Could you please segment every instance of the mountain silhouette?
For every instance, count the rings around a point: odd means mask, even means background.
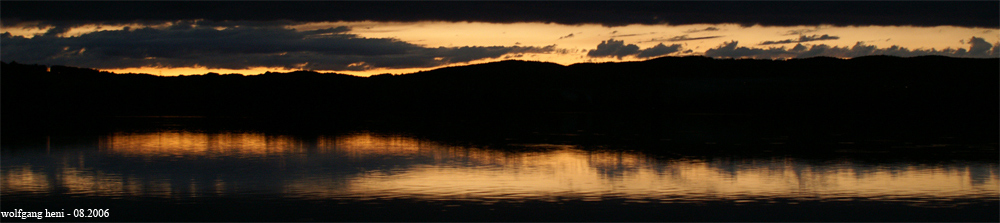
[[[587,63],[564,66],[552,63],[513,60],[444,68],[402,75],[378,75],[366,78],[342,74],[301,71],[255,75],[217,74],[165,77],[146,74],[116,74],[85,68],[18,64],[14,62],[2,64],[2,107],[4,127],[26,125],[59,117],[158,116],[170,115],[280,117],[341,117],[407,114],[417,116],[451,113],[514,112],[598,112],[772,114],[827,116],[852,115],[887,115],[949,117],[996,123],[1000,90],[997,59],[979,59],[930,56],[907,58],[876,56],[842,59],[825,57],[783,60],[719,59],[691,56],[687,57],[664,57],[639,62]]]

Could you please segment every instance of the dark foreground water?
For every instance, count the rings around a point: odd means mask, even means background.
[[[127,118],[126,124],[111,124],[94,131],[74,131],[25,136],[4,145],[0,162],[2,211],[64,211],[65,218],[29,218],[25,221],[524,221],[1000,221],[1000,180],[995,133],[969,130],[924,131],[916,126],[899,126],[863,131],[849,125],[826,125],[821,128],[806,128],[807,124],[773,124],[774,120],[757,117],[686,115],[663,119],[639,121],[603,121],[588,117],[542,117],[539,122],[498,124],[490,128],[462,121],[445,124],[404,124],[410,128],[382,128],[396,124],[378,120],[362,125],[298,128],[294,125],[247,128],[239,118],[220,125],[205,118]],[[108,217],[81,218],[68,216],[78,209],[88,213],[97,209],[107,210]],[[22,221],[5,216],[2,221]]]

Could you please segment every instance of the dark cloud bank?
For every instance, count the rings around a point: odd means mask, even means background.
[[[24,63],[57,64],[98,68],[161,67],[179,67],[202,66],[209,68],[242,69],[257,66],[321,70],[365,70],[375,68],[409,68],[430,67],[490,58],[498,58],[506,54],[554,52],[555,46],[538,47],[524,46],[477,46],[429,48],[393,39],[361,38],[351,34],[345,34],[349,29],[344,27],[307,31],[303,31],[273,26],[236,26],[229,23],[226,29],[218,30],[210,26],[197,26],[191,23],[179,23],[165,29],[145,28],[94,32],[75,37],[62,38],[51,35],[38,36],[31,38],[3,34],[0,51],[4,61],[16,61]]]
[[[296,22],[325,21],[472,21],[502,23],[525,22],[547,22],[563,24],[599,24],[610,26],[633,24],[702,24],[733,23],[747,25],[789,26],[794,25],[820,25],[824,24],[843,26],[888,25],[985,27],[994,28],[1000,27],[1000,1],[929,2],[922,1],[804,2],[784,1],[768,2],[746,1],[708,2],[452,2],[260,2],[253,1],[209,2],[17,2],[5,1],[0,14],[5,26],[37,21],[48,25],[67,26],[84,23],[128,23],[203,19],[211,21],[275,21],[282,20]]]

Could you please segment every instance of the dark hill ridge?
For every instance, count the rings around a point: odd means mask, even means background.
[[[850,59],[824,58],[793,59],[784,61],[737,59],[713,59],[702,57],[667,57],[638,62],[576,64],[568,66],[541,62],[509,61],[445,68],[403,75],[380,75],[368,78],[339,74],[324,74],[308,71],[245,76],[236,74],[213,74],[175,77],[163,77],[141,74],[115,74],[84,68],[14,64],[2,64],[2,98],[3,120],[22,119],[28,120],[64,116],[134,116],[157,115],[242,116],[333,116],[363,114],[466,112],[614,112],[800,114],[881,114],[997,117],[1000,86],[998,60],[938,57],[934,56],[906,58],[873,56]]]

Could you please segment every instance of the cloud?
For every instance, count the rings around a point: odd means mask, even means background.
[[[431,67],[455,63],[462,63],[482,59],[499,58],[507,54],[548,53],[557,51],[554,45],[542,47],[524,46],[474,46],[429,48],[389,38],[363,38],[347,33],[351,29],[343,27],[304,31],[272,26],[226,26],[220,29],[188,23],[178,23],[163,29],[145,28],[95,32],[67,38],[49,35],[37,36],[30,38],[3,33],[0,43],[0,54],[5,61],[16,61],[25,63],[54,64],[108,69],[115,68],[156,67],[185,67],[198,66],[210,68],[241,69],[258,66],[323,70],[360,70],[380,68],[408,68]]]
[[[571,33],[566,36],[559,37],[559,39],[571,38],[574,37],[574,34]]]
[[[694,37],[690,37],[687,35],[682,35],[680,36],[675,36],[668,38],[654,38],[647,41],[641,41],[644,42],[676,42],[687,41],[698,40],[711,39],[723,37],[724,36],[714,36]]]
[[[684,35],[680,36],[675,36],[668,39],[666,40],[669,41],[674,42],[681,41],[700,40],[705,39],[709,39],[723,37],[721,36],[715,36],[695,37],[688,37],[688,35]]]
[[[972,37],[969,41],[970,47],[968,51],[969,55],[980,56],[985,56],[990,55],[991,48],[994,47],[990,43],[986,42],[984,38]]]
[[[704,32],[707,31],[716,31],[721,30],[716,27],[706,27],[708,28],[700,29],[691,29],[683,32],[688,33]]]
[[[795,43],[799,43],[815,41],[830,40],[835,40],[840,38],[837,36],[830,36],[826,34],[820,36],[815,35],[809,36],[802,35],[797,39],[789,39],[777,41],[765,41],[757,45],[767,45],[780,44]]]
[[[997,42],[990,51],[990,57],[1000,57],[1000,42]]]
[[[637,36],[653,34],[655,33],[638,33],[636,34],[628,34],[614,35],[610,37],[626,37]]]
[[[681,51],[681,44],[674,44],[670,46],[667,46],[661,43],[653,47],[640,51],[637,55],[638,58],[644,58],[655,57],[669,54]]]
[[[794,54],[792,54],[782,48],[770,48],[764,49],[756,48],[738,47],[738,41],[729,41],[715,48],[706,50],[705,56],[710,57],[722,57],[741,58],[745,57],[760,58],[769,58],[790,57]]]
[[[970,46],[968,50],[963,48],[955,49],[948,48],[941,50],[933,49],[910,49],[893,45],[885,48],[879,48],[873,45],[866,45],[862,42],[858,42],[852,47],[839,47],[822,44],[807,46],[800,43],[790,49],[783,47],[754,48],[738,46],[738,41],[726,42],[717,47],[706,50],[704,56],[718,58],[752,58],[765,59],[788,58],[804,58],[822,56],[849,58],[874,55],[885,55],[907,57],[930,55],[935,55],[955,57],[972,57],[976,58],[997,57],[1000,53],[1000,49],[981,38],[973,37],[969,40]]]
[[[637,45],[631,44],[625,45],[623,40],[617,41],[613,39],[609,39],[609,40],[601,42],[597,47],[597,48],[588,52],[587,56],[592,57],[616,57],[620,59],[625,56],[638,54],[639,48]]]
[[[757,25],[774,26],[823,25],[846,26],[917,26],[928,27],[949,25],[953,26],[999,28],[1000,13],[996,10],[1000,5],[998,1],[926,2],[897,2],[893,1],[873,2],[748,2],[738,1],[721,3],[715,2],[632,2],[621,4],[610,4],[599,2],[346,2],[198,2],[30,2],[12,1],[4,3],[0,11],[0,18],[6,27],[41,21],[45,25],[71,26],[82,23],[103,23],[114,24],[187,20],[226,21],[274,21],[285,20],[294,22],[350,21],[403,22],[429,21],[510,23],[529,22],[552,23],[572,25],[587,24],[600,24],[606,26],[622,26],[632,24],[669,24],[673,25],[733,23],[746,26]]]
[[[587,55],[589,57],[616,57],[620,59],[627,56],[634,56],[641,58],[655,57],[677,52],[681,50],[681,44],[676,44],[669,46],[662,44],[649,48],[641,50],[637,45],[631,44],[624,44],[624,41],[620,40],[609,39],[598,44],[597,49],[590,50]]]
[[[819,31],[819,28],[815,28],[817,29],[801,29],[791,30],[787,31],[785,35],[801,35],[806,33],[810,33],[814,32]]]

